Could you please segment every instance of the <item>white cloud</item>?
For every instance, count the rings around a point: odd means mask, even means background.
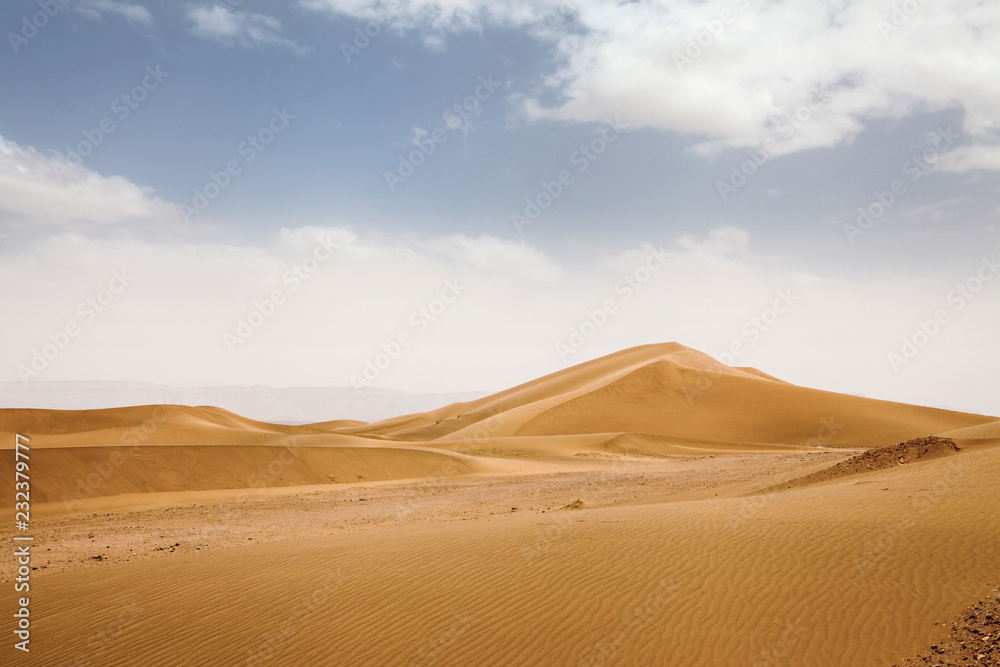
[[[997,366],[992,333],[1000,326],[1000,284],[989,285],[950,320],[909,366],[894,374],[886,357],[939,308],[952,308],[945,297],[962,274],[853,282],[800,274],[784,264],[755,257],[746,230],[723,228],[693,239],[651,239],[650,245],[671,254],[664,263],[654,260],[649,246],[607,248],[607,259],[583,256],[578,267],[555,261],[536,249],[485,236],[411,239],[360,234],[341,228],[286,228],[263,244],[153,243],[126,237],[95,239],[78,234],[51,234],[24,248],[0,244],[0,308],[19,316],[0,329],[0,381],[18,381],[17,369],[71,319],[85,326],[37,380],[131,380],[180,386],[264,384],[274,386],[345,385],[386,345],[408,332],[412,341],[374,383],[413,392],[502,389],[572,364],[635,345],[674,340],[716,355],[741,342],[747,352],[735,360],[797,383],[899,400],[997,412],[990,404]],[[611,298],[617,309],[578,352],[562,360],[555,346]],[[92,322],[82,322],[77,305],[106,286],[113,272],[124,270],[133,279]],[[285,298],[243,344],[230,353],[223,338],[278,289]],[[420,329],[413,320],[456,279],[462,294]],[[765,314],[782,293],[794,300],[776,319]],[[333,250],[325,260],[310,261],[323,238]],[[968,275],[973,277],[981,260],[970,256]],[[634,279],[634,289],[623,288],[626,274]]]
[[[936,167],[939,171],[961,173],[978,170],[1000,170],[1000,145],[979,144],[981,145],[962,146],[940,156]]]
[[[17,367],[28,362],[34,350],[72,319],[82,324],[76,305],[102,288],[114,270],[125,270],[135,278],[107,309],[85,327],[82,335],[47,368],[42,380],[81,377],[143,378],[177,384],[349,384],[350,376],[362,369],[365,359],[406,330],[417,340],[403,362],[379,384],[408,383],[423,375],[428,381],[425,391],[457,381],[455,377],[435,376],[425,365],[436,354],[474,344],[497,342],[497,350],[526,345],[536,333],[530,329],[509,330],[511,319],[539,300],[529,294],[536,285],[552,285],[556,265],[539,251],[490,237],[413,239],[361,236],[346,229],[304,227],[283,230],[264,245],[235,245],[216,243],[153,243],[125,237],[94,239],[78,234],[53,234],[0,259],[0,306],[22,315],[18,325],[0,330],[0,349],[6,350],[0,378],[17,381]],[[223,337],[276,290],[285,296],[275,315],[231,354]],[[422,328],[411,323],[412,315],[433,302],[451,282],[462,287],[461,297]],[[476,385],[476,376],[462,378]]]
[[[425,44],[431,48],[440,48],[444,33],[474,30],[482,29],[483,15],[499,6],[498,17],[504,17],[509,7],[502,3],[495,3],[489,6],[467,0],[395,0],[388,2],[380,0],[300,0],[299,4],[308,9],[337,16],[346,16],[363,21],[375,21],[382,29],[405,30],[420,30],[424,34]],[[535,12],[529,9],[529,14],[533,16]]]
[[[694,235],[683,235],[679,241],[679,245],[686,250],[693,252],[722,255],[744,254],[748,251],[750,243],[750,234],[747,230],[730,226],[726,226],[709,231],[708,239],[700,240]]]
[[[156,220],[178,220],[180,216],[176,207],[154,196],[151,188],[138,186],[119,176],[102,176],[81,165],[73,166],[59,153],[43,154],[31,147],[23,147],[0,136],[0,219],[12,224],[51,225],[75,223],[119,223]]]
[[[494,272],[507,268],[521,274],[523,277],[541,281],[552,281],[564,276],[560,267],[536,249],[524,243],[500,239],[487,235],[474,239],[465,235],[455,235],[415,242],[418,247],[435,255],[468,265],[478,270]]]
[[[311,50],[280,34],[282,27],[280,20],[270,16],[243,11],[234,11],[220,5],[209,7],[189,7],[186,12],[186,17],[192,24],[190,31],[197,36],[216,41],[229,46],[236,45],[246,48],[258,47],[262,45],[277,45],[285,47],[298,55],[308,54]]]
[[[105,13],[119,15],[131,24],[137,24],[145,28],[152,28],[153,16],[146,7],[138,4],[131,4],[114,0],[84,0],[75,6],[76,11],[93,20],[101,20]]]
[[[469,15],[499,25],[520,27],[555,46],[555,65],[534,89],[517,97],[526,118],[598,123],[614,116],[633,128],[656,128],[693,136],[697,153],[710,154],[729,147],[758,147],[771,137],[779,140],[779,154],[849,142],[875,120],[957,108],[967,112],[966,135],[975,136],[969,124],[995,127],[1000,121],[997,69],[1000,64],[1000,4],[965,0],[920,3],[916,12],[908,15],[891,2],[807,3],[740,0],[650,0],[626,3],[595,0],[507,0],[500,2],[401,0],[390,24],[400,29],[436,30],[440,33],[473,29]],[[302,0],[305,7],[360,19],[376,20],[383,3],[372,0]],[[974,151],[959,169],[996,168],[992,150]],[[817,88],[824,92],[817,103]]]
[[[963,205],[967,203],[966,198],[956,197],[945,200],[916,206],[906,210],[903,214],[908,222],[923,224],[960,219],[963,213]]]

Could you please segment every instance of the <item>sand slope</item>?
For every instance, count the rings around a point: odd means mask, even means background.
[[[498,436],[536,436],[602,433],[633,433],[706,441],[861,447],[890,445],[908,439],[991,422],[994,418],[881,401],[794,386],[755,370],[724,366],[707,355],[675,343],[637,347],[573,367],[476,401],[455,404],[435,411],[380,422],[340,432],[415,441],[480,440]]]
[[[142,405],[117,408],[82,410],[0,409],[0,430],[10,432],[17,429],[23,432],[40,435],[52,435],[89,432],[119,428],[124,429],[140,427],[139,437],[160,433],[160,438],[165,440],[175,437],[177,431],[184,428],[201,431],[220,428],[281,433],[301,433],[303,428],[253,421],[217,407],[193,407],[177,405]]]
[[[1000,420],[960,429],[940,434],[943,437],[948,437],[957,439],[980,440],[985,440],[1000,439]]]
[[[942,623],[982,596],[1000,573],[1000,496],[994,489],[1000,473],[1000,449],[989,449],[923,462],[858,477],[755,499],[738,498],[510,516],[494,520],[386,530],[225,550],[163,562],[138,562],[36,578],[34,610],[40,663],[122,665],[252,664],[451,665],[882,665],[915,653],[947,632]],[[6,589],[0,598],[9,608],[11,595]]]
[[[35,503],[59,502],[67,509],[75,508],[81,500],[120,494],[293,486],[458,475],[496,469],[487,462],[478,462],[458,453],[413,446],[409,443],[375,447],[369,439],[333,434],[318,427],[277,425],[250,420],[218,408],[177,406],[137,406],[104,410],[62,411],[10,409],[0,411],[0,432],[7,431],[2,440],[6,447],[13,447],[15,431],[29,435],[34,478],[31,497]],[[0,492],[13,496],[13,456],[0,457]]]
[[[40,449],[32,456],[38,473],[31,496],[36,503],[60,502],[73,509],[79,500],[121,494],[297,486],[338,483],[349,483],[447,476],[490,471],[488,463],[455,453],[416,447],[286,446],[233,446],[162,445],[131,448],[109,447],[94,448],[78,447]],[[0,474],[10,466],[3,462],[0,466]]]

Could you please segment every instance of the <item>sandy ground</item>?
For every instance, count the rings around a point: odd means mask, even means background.
[[[513,512],[501,490],[494,489],[498,514],[391,521],[364,530],[337,530],[313,537],[275,534],[276,540],[38,575],[35,580],[38,652],[50,664],[890,665],[939,645],[951,623],[992,590],[987,582],[997,580],[1000,505],[994,482],[1000,474],[1000,449],[990,448],[839,479],[768,496],[727,493],[748,487],[742,480],[707,491],[699,483],[671,485],[663,474],[663,493],[677,493],[673,503],[619,491],[622,503],[555,511],[585,493],[576,492],[585,476],[547,481],[508,480],[538,499]],[[314,524],[325,501],[366,507],[352,510],[357,521],[379,513],[377,497],[392,505],[405,488],[357,487],[339,496],[276,497],[273,507],[243,517],[280,529],[278,515],[304,513],[311,504]],[[159,525],[120,515],[167,545],[170,515],[198,510],[197,505],[162,512]],[[473,505],[481,483],[505,486],[508,479],[454,485],[441,502],[458,501],[452,494],[469,494]],[[193,515],[176,514],[182,532]],[[83,519],[96,529],[106,517]],[[747,457],[750,470],[766,460]]]
[[[298,427],[261,423],[210,407],[146,406],[90,411],[0,410],[0,494],[14,498],[14,432],[31,435],[31,664],[75,665],[616,665],[853,666],[997,664],[997,583],[1000,579],[1000,419],[798,388],[753,369],[729,368],[681,345],[635,347],[481,399],[371,424],[340,420]],[[15,609],[15,560],[0,559],[0,609]],[[0,665],[29,664],[4,646]],[[3,505],[0,518],[12,524],[12,505]]]
[[[62,513],[60,504],[40,508],[34,525],[37,555],[32,564],[41,571],[54,572],[184,554],[193,554],[246,544],[298,539],[380,527],[446,522],[482,520],[518,512],[539,514],[573,508],[664,502],[677,497],[712,496],[720,489],[742,488],[773,476],[794,474],[804,466],[829,463],[845,458],[846,452],[713,457],[660,460],[620,457],[606,462],[605,470],[529,475],[510,475],[384,483],[335,485],[300,492],[242,495],[213,502],[178,502],[168,494],[158,494],[165,505],[135,512],[125,508],[114,511]],[[3,561],[0,575],[4,584],[12,579],[12,563]]]

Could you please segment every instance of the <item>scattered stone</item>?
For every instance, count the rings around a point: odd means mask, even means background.
[[[961,616],[961,620],[951,624],[951,632],[944,640],[932,645],[927,653],[896,663],[895,667],[938,666],[969,665],[974,661],[983,667],[995,667],[1000,665],[1000,619],[1000,591],[994,589],[993,593],[971,607]]]

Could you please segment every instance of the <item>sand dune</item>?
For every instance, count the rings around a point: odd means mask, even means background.
[[[536,458],[567,457],[583,457],[605,455],[620,455],[658,457],[679,456],[706,456],[726,454],[736,454],[815,451],[823,448],[811,445],[787,445],[779,443],[734,442],[631,433],[589,433],[577,435],[512,436],[484,438],[459,439],[456,435],[430,441],[430,445],[437,449],[455,451],[471,455],[487,455],[518,456]]]
[[[634,348],[573,367],[480,400],[448,406],[431,412],[403,417],[345,431],[360,435],[374,434],[408,441],[473,440],[501,436],[581,435],[595,433],[633,433],[705,441],[858,447],[889,445],[907,439],[990,422],[993,418],[869,399],[794,386],[753,369],[726,367],[704,354],[675,343]]]
[[[957,439],[1000,439],[1000,420],[938,434],[942,437],[947,437]]]
[[[304,423],[343,417],[369,422],[412,412],[427,410],[460,400],[469,400],[483,396],[486,392],[464,392],[456,394],[414,394],[373,387],[358,388],[337,386],[281,388],[260,386],[187,388],[132,382],[101,382],[20,381],[16,382],[0,382],[0,406],[15,408],[42,408],[50,410],[102,409],[121,406],[161,404],[210,405],[265,421],[279,421],[283,423]]]
[[[928,434],[973,427],[975,434],[992,433],[997,421],[993,418],[885,402],[794,386],[759,371],[725,366],[695,350],[673,343],[634,348],[579,365],[479,400],[369,424],[343,419],[296,427],[255,421],[218,408],[168,405],[68,411],[0,409],[0,432],[7,432],[3,446],[12,446],[14,430],[31,434],[35,451],[52,450],[43,456],[53,472],[37,485],[36,496],[47,501],[87,498],[126,493],[286,486],[411,478],[496,470],[489,462],[454,458],[458,453],[474,457],[552,458],[606,455],[651,456],[692,456],[734,453],[797,451],[806,448],[883,446]],[[0,463],[1,476],[10,462]],[[5,477],[0,492],[10,483]]]
[[[947,634],[947,623],[1000,582],[1000,493],[1000,422],[997,418],[893,403],[798,387],[755,369],[725,367],[702,353],[673,343],[639,347],[597,359],[484,398],[368,424],[345,417],[297,427],[254,421],[218,408],[157,405],[82,411],[0,409],[0,434],[9,454],[15,432],[31,436],[33,520],[38,548],[73,550],[40,558],[63,571],[32,573],[33,654],[39,664],[104,665],[268,664],[287,665],[886,665],[922,653]],[[0,457],[0,493],[13,498],[13,456]],[[0,603],[14,608],[12,587],[3,586]]]
[[[306,425],[317,429],[334,431],[342,429],[353,428],[367,426],[368,422],[346,419],[339,419],[341,420],[336,420],[314,423]]]
[[[40,449],[35,454],[36,464],[46,473],[35,483],[32,496],[37,503],[62,502],[76,508],[82,499],[120,494],[295,486],[436,477],[493,471],[496,467],[460,454],[416,447],[288,446],[234,446],[163,445],[132,448],[99,448],[77,447]]]
[[[194,407],[175,405],[146,405],[106,409],[82,410],[5,409],[0,415],[0,426],[8,430],[14,425],[23,430],[38,434],[57,434],[71,432],[82,432],[112,428],[136,426],[148,420],[159,423],[170,422],[187,423],[193,425],[214,425],[245,428],[264,428],[282,430],[296,428],[253,421],[222,409],[213,407]]]
[[[243,488],[278,487],[456,475],[496,470],[496,465],[474,461],[461,454],[405,444],[375,447],[369,439],[334,434],[319,427],[278,425],[254,421],[217,408],[177,406],[138,406],[105,410],[57,411],[13,409],[0,411],[0,431],[10,434],[2,442],[12,448],[14,431],[30,434],[34,460],[46,471],[31,487],[36,503],[57,502],[77,508],[80,500],[121,494]],[[13,458],[0,458],[0,488],[13,492]]]

